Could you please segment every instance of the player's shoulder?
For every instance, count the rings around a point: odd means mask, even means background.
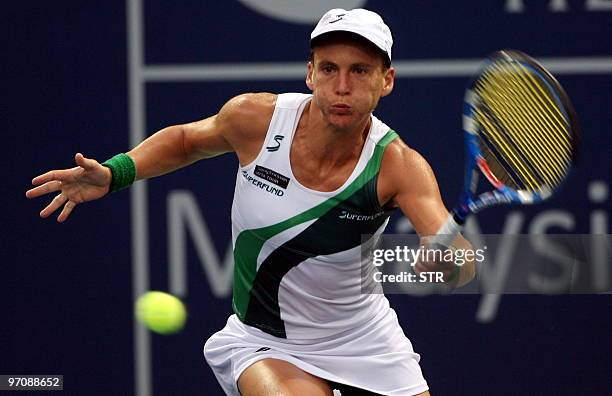
[[[399,136],[388,144],[384,152],[380,168],[379,177],[385,184],[389,183],[395,190],[401,186],[410,186],[410,189],[415,188],[424,188],[437,186],[435,176],[432,168],[424,156],[419,152],[405,143]]]
[[[278,95],[276,94],[265,92],[257,92],[253,93],[244,93],[236,96],[232,98],[228,101],[228,105],[233,108],[237,110],[260,110],[266,108],[274,108]]]
[[[384,152],[380,170],[394,171],[400,169],[404,172],[417,172],[421,170],[425,167],[430,167],[424,156],[415,149],[407,145],[399,136],[388,144]]]
[[[235,121],[248,121],[253,122],[263,118],[271,118],[276,104],[277,97],[278,95],[261,91],[260,93],[245,93],[234,97],[227,101],[221,110],[220,115],[228,117]]]
[[[392,202],[397,195],[411,194],[420,194],[430,191],[437,191],[438,188],[435,176],[431,167],[423,155],[413,148],[407,145],[399,136],[386,146],[383,156],[379,173],[377,186],[379,198],[381,204]]]
[[[265,134],[270,123],[276,103],[277,95],[265,92],[259,93],[247,93],[241,94],[232,98],[226,102],[217,115],[217,121],[218,125],[227,130],[233,135],[237,134],[248,137],[254,137]]]

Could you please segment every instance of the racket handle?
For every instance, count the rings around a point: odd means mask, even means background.
[[[456,237],[461,231],[463,227],[455,218],[455,212],[451,211],[445,222],[441,227],[436,234],[432,239],[436,243],[438,243],[444,246],[450,246]]]

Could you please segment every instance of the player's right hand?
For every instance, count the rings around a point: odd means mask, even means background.
[[[31,183],[36,187],[26,191],[26,197],[35,198],[45,194],[57,191],[61,192],[40,212],[40,217],[45,218],[49,216],[59,208],[64,206],[57,219],[58,223],[65,221],[78,204],[100,198],[108,193],[112,179],[112,174],[109,168],[102,166],[97,160],[85,158],[81,153],[77,153],[75,157],[76,167],[70,169],[52,170],[34,178]]]

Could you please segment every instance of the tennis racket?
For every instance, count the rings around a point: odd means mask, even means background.
[[[487,58],[465,92],[463,111],[463,124],[466,153],[464,185],[458,203],[436,235],[436,242],[449,246],[461,229],[468,215],[492,206],[502,204],[534,204],[549,198],[566,178],[577,155],[580,130],[574,108],[562,87],[548,71],[528,55],[514,50],[503,50],[492,54]],[[494,189],[477,194],[479,174],[483,174]]]

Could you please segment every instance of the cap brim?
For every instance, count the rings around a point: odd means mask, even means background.
[[[314,37],[311,37],[310,42],[310,48],[313,49],[313,44],[322,39],[330,34],[339,32],[350,33],[361,39],[365,42],[371,44],[385,56],[390,63],[391,61],[390,57],[384,48],[379,45],[367,37],[356,31],[346,28],[342,28],[344,29],[339,29],[329,30],[321,32]]]

